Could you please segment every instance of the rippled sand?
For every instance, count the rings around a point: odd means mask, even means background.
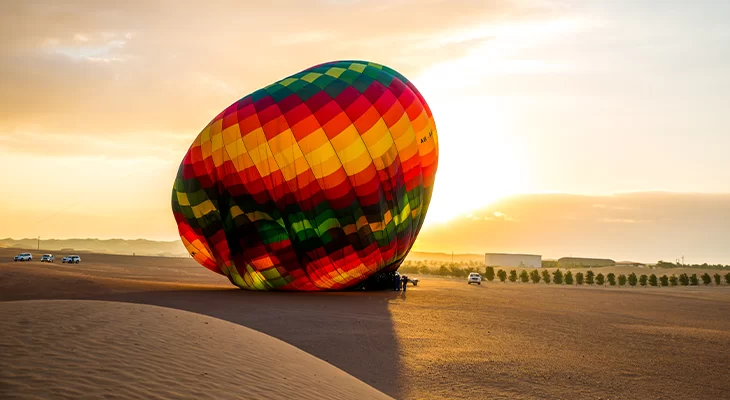
[[[599,399],[728,399],[727,363],[730,358],[730,287],[626,288],[573,287],[501,283],[468,286],[465,281],[424,277],[418,287],[409,287],[407,292],[331,293],[253,293],[235,289],[224,279],[185,259],[84,255],[82,265],[0,262],[0,309],[17,315],[2,321],[4,333],[50,356],[32,361],[33,369],[22,376],[9,374],[6,364],[30,365],[30,355],[18,363],[19,353],[7,352],[7,340],[0,342],[0,392],[39,393],[46,386],[66,390],[73,397],[79,381],[102,387],[119,378],[126,393],[135,394],[135,381],[169,382],[169,375],[150,372],[159,368],[193,383],[178,383],[178,395],[201,398],[195,393],[222,393],[247,387],[240,374],[252,376],[241,363],[262,362],[261,369],[294,368],[302,380],[312,368],[298,369],[275,358],[257,359],[235,355],[234,349],[250,349],[250,328],[301,349],[302,362],[323,362],[323,370],[352,375],[338,380],[343,388],[353,384],[352,397],[361,398],[370,390],[363,382],[394,398]],[[87,351],[91,367],[82,365],[69,350],[74,336],[53,336],[53,328],[73,321],[83,331],[93,333],[96,319],[82,315],[107,315],[106,335],[123,331],[124,342],[104,341],[110,352],[100,353],[101,347]],[[68,299],[62,314],[43,311],[46,303],[26,303],[24,312],[11,311],[25,302],[8,303],[9,300]],[[34,321],[54,320],[40,325],[44,344],[36,343],[20,318],[22,313]],[[169,366],[134,350],[134,339],[168,359]],[[257,376],[257,381],[276,382],[260,389],[287,390],[293,383]],[[150,364],[117,376],[114,372],[125,361]],[[86,302],[95,312],[76,311],[78,320],[62,317]],[[41,377],[56,376],[59,369],[67,369],[55,383],[42,383]],[[312,386],[325,398],[333,385]],[[171,387],[160,383],[154,393],[164,397]],[[225,339],[207,334],[213,324]],[[276,398],[292,397],[286,392],[272,392]],[[193,379],[190,371],[209,373]],[[11,254],[0,249],[0,260]],[[157,338],[160,334],[169,335],[170,341]],[[83,373],[92,367],[103,372]],[[217,371],[201,371],[201,365]],[[172,349],[186,345],[179,353]]]

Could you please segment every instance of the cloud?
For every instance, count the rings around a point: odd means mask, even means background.
[[[89,38],[82,34],[78,33],[74,35],[74,39],[81,42],[85,42],[89,41]]]
[[[600,204],[593,204],[592,207],[598,209],[619,210],[629,210],[630,208],[626,206],[620,205],[612,205],[602,204],[598,203]]]
[[[671,193],[661,192],[638,192],[603,196],[556,194],[519,195],[506,198],[450,222],[426,227],[422,230],[414,249],[422,251],[452,251],[470,253],[499,252],[516,252],[541,254],[545,257],[556,258],[573,254],[587,254],[593,257],[640,260],[646,262],[654,262],[660,259],[674,259],[683,255],[694,262],[730,263],[730,247],[726,244],[730,233],[730,194]]]
[[[177,2],[131,2],[101,1],[90,4],[81,0],[64,2],[47,1],[11,2],[0,16],[0,90],[7,104],[0,111],[0,135],[28,132],[63,134],[125,134],[129,132],[176,132],[193,137],[218,112],[247,93],[298,70],[331,59],[363,58],[390,65],[410,77],[417,76],[434,62],[462,57],[491,39],[480,28],[504,19],[527,20],[544,18],[551,12],[544,7],[520,5],[506,0],[449,2],[433,0],[419,1],[355,1],[304,3],[296,1],[250,2],[216,1],[179,6]]]
[[[127,40],[115,39],[105,39],[92,41],[87,37],[82,35],[76,34],[73,42],[62,42],[57,39],[49,40],[47,44],[47,52],[65,57],[67,57],[72,60],[84,60],[94,62],[102,61],[106,62],[113,61],[121,61],[127,57],[122,53],[127,43]]]
[[[480,211],[470,213],[463,218],[473,221],[482,221],[480,220],[489,221],[517,221],[517,219],[511,216],[500,211],[484,211],[480,210]]]
[[[633,219],[619,218],[600,218],[596,220],[599,222],[611,223],[628,224],[633,224],[641,222]]]
[[[144,159],[163,161],[181,158],[189,146],[192,139],[183,135],[167,134],[158,132],[152,135],[143,133],[126,135],[123,140],[119,140],[113,135],[103,135],[83,134],[71,135],[23,132],[0,135],[0,154],[4,152],[16,155],[42,155],[49,158],[71,158],[88,157],[109,159],[113,160]]]

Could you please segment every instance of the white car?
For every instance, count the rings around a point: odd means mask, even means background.
[[[20,253],[14,257],[14,260],[15,262],[20,261],[32,261],[32,255],[29,253]]]
[[[476,273],[472,272],[474,273],[470,273],[468,277],[468,284],[476,283],[479,285],[481,284],[482,278],[480,274],[478,273]]]
[[[47,262],[52,263],[55,261],[55,257],[51,254],[43,254],[41,260],[39,261],[43,262]]]
[[[62,263],[73,263],[78,264],[80,261],[80,257],[77,255],[70,255],[72,256],[67,256],[62,259]]]

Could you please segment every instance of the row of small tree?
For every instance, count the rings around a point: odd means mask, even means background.
[[[533,270],[528,273],[525,269],[518,275],[516,270],[512,270],[508,273],[500,268],[496,273],[493,267],[486,267],[485,277],[488,281],[492,281],[496,278],[503,283],[507,280],[514,282],[518,281],[525,283],[531,282],[536,284],[542,281],[547,284],[553,283],[558,284],[596,285],[625,286],[628,282],[630,286],[671,286],[698,286],[701,282],[706,286],[711,284],[722,285],[723,277],[716,272],[712,277],[706,272],[698,278],[697,274],[688,275],[684,273],[678,276],[674,275],[669,276],[663,275],[659,277],[655,274],[637,276],[633,271],[630,275],[608,273],[604,277],[603,273],[596,274],[590,269],[586,273],[580,272],[574,274],[570,271],[563,273],[559,268],[551,273],[547,270]],[[724,277],[725,284],[730,285],[730,273],[726,273]]]
[[[434,260],[421,260],[417,261],[405,260],[398,271],[409,274],[425,274],[441,276],[460,277],[466,277],[472,272],[480,270],[484,265],[483,261],[477,261],[471,260],[452,262],[446,262]],[[723,276],[730,266],[701,264],[674,264],[660,261],[654,266],[648,265],[647,268],[653,271],[671,268],[685,268],[712,269],[725,270],[719,272]],[[543,260],[542,267],[549,269],[558,268],[558,262],[551,260]],[[587,270],[590,266],[581,266],[580,269]],[[574,265],[571,269],[578,269]]]

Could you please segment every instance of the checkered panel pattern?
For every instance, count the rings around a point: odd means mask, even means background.
[[[172,207],[182,240],[189,252],[199,263],[213,271],[228,276],[232,283],[244,289],[317,291],[345,289],[359,283],[378,272],[396,270],[412,246],[423,223],[431,196],[437,167],[438,143],[435,123],[427,103],[411,82],[391,68],[365,61],[335,61],[311,67],[254,92],[233,104],[213,119],[197,137],[183,159],[172,190]]]

